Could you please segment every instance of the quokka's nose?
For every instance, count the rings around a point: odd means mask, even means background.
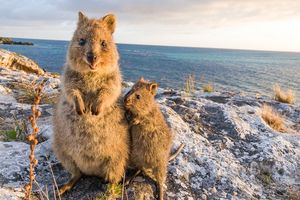
[[[87,55],[87,61],[90,63],[94,63],[97,57],[93,52],[88,52]]]

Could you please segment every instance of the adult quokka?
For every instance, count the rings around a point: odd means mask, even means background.
[[[114,15],[107,15],[99,19],[89,19],[83,13],[79,12],[79,18],[76,31],[70,43],[67,55],[67,59],[62,77],[62,89],[58,104],[56,106],[54,118],[54,135],[53,148],[57,157],[61,162],[65,169],[69,171],[72,175],[71,179],[59,189],[60,194],[70,190],[83,174],[87,175],[98,176],[111,183],[118,183],[122,178],[127,164],[129,149],[128,125],[122,108],[119,103],[119,99],[121,92],[121,76],[118,64],[118,52],[112,36],[115,30],[116,22]]]

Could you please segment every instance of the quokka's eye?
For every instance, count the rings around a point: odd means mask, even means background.
[[[86,42],[86,40],[82,38],[81,38],[78,43],[80,46],[84,46]]]
[[[104,39],[102,42],[101,40],[101,47],[104,49],[108,48],[107,47],[107,43]]]
[[[140,100],[139,99],[142,97],[140,95],[136,95],[136,99]]]

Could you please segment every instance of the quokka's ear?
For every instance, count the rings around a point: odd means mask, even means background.
[[[156,95],[158,87],[158,84],[156,82],[153,82],[149,83],[149,90],[152,95]]]
[[[111,33],[114,33],[116,25],[116,18],[113,14],[109,14],[105,16],[101,19],[106,23],[106,24],[108,28]]]
[[[141,78],[137,81],[141,82],[145,82],[145,81],[144,77],[139,77]]]
[[[88,21],[88,17],[84,15],[81,11],[79,11],[78,16],[79,16],[78,21],[78,25],[80,25]]]

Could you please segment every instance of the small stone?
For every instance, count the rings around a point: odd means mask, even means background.
[[[211,188],[210,192],[213,193],[217,193],[217,191],[216,187],[212,187],[214,188]]]
[[[201,194],[201,199],[203,200],[207,200],[207,195],[205,194]]]
[[[145,182],[145,179],[143,177],[139,176],[138,176],[133,180],[136,182]]]

